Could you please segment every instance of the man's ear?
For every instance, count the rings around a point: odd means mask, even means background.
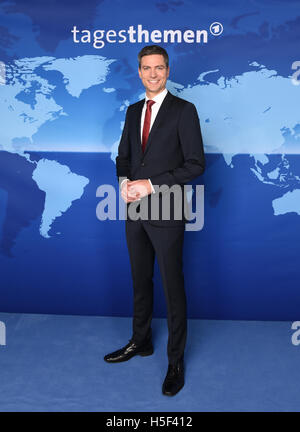
[[[139,67],[138,70],[139,76],[141,79],[141,71]]]

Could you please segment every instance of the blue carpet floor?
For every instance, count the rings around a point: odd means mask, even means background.
[[[12,314],[0,313],[0,320],[6,325],[6,345],[0,346],[0,411],[157,411],[300,411],[299,389],[300,375],[300,346],[294,346],[291,341],[291,322],[224,321],[202,320],[188,320],[188,338],[185,356],[185,386],[175,397],[162,396],[161,388],[167,369],[167,324],[165,319],[152,319],[154,354],[148,357],[136,356],[127,362],[116,364],[107,364],[103,359],[104,355],[125,345],[131,337],[131,318]]]

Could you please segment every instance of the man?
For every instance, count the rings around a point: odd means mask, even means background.
[[[177,187],[182,193],[183,185],[204,173],[205,163],[199,119],[194,105],[180,98],[173,96],[166,88],[166,83],[169,76],[169,61],[167,52],[161,47],[154,45],[144,47],[138,55],[139,65],[138,73],[146,90],[146,98],[128,107],[125,123],[116,160],[117,175],[120,183],[122,199],[126,202],[129,215],[126,220],[126,236],[130,259],[134,291],[133,330],[132,337],[126,346],[104,357],[106,361],[112,363],[126,361],[136,355],[147,356],[153,353],[151,326],[153,303],[153,279],[154,258],[156,254],[162,278],[167,304],[169,337],[167,349],[169,365],[162,389],[163,395],[175,395],[184,386],[184,351],[186,342],[187,328],[186,300],[182,267],[182,256],[185,222],[183,201],[172,193],[170,188]],[[129,208],[134,205],[134,212],[143,207],[147,209],[143,217],[135,218]],[[170,208],[167,219],[162,212],[163,202],[166,197]],[[181,210],[181,218],[178,218],[178,209]]]

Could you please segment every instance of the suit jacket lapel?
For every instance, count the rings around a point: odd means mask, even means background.
[[[137,108],[137,119],[136,123],[137,127],[137,139],[138,151],[141,155],[143,154],[142,150],[141,139],[141,119],[142,111],[145,101],[145,99],[144,99],[140,101]]]
[[[151,128],[148,138],[145,150],[144,155],[145,156],[147,152],[148,152],[152,142],[152,138],[155,133],[156,130],[161,123],[167,116],[170,104],[171,104],[173,96],[170,92],[168,92],[163,101],[157,114],[154,122]]]

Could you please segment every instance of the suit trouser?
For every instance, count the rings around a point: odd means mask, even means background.
[[[183,357],[187,334],[186,296],[184,286],[183,266],[182,261],[184,233],[185,226],[160,227],[152,224],[147,221],[138,220],[136,221],[126,220],[126,236],[131,266],[134,294],[133,317],[133,333],[132,340],[138,344],[152,336],[151,326],[153,307],[153,285],[154,259],[156,255],[162,279],[167,306],[168,326],[168,340],[167,351],[169,362],[174,363]]]

